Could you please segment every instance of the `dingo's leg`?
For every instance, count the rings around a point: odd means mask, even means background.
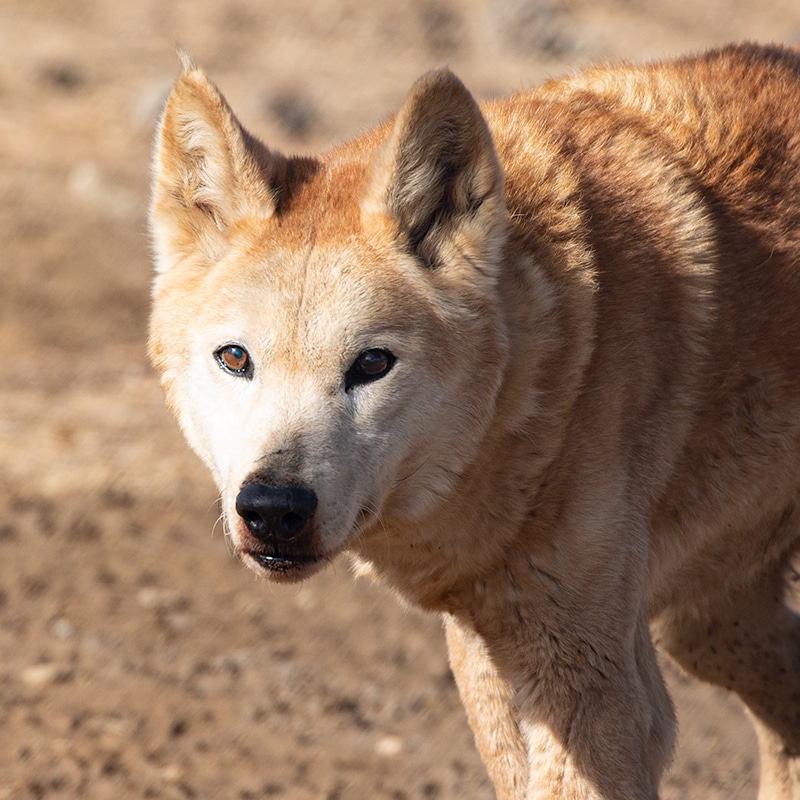
[[[520,727],[525,736],[529,755],[530,779],[526,799],[543,800],[557,797],[566,800],[657,800],[659,779],[671,755],[674,736],[674,711],[658,667],[646,619],[642,613],[628,640],[627,653],[612,645],[611,654],[601,651],[602,634],[584,642],[586,660],[570,666],[546,661],[530,671],[530,682],[518,691]]]
[[[781,569],[764,574],[757,583],[699,608],[672,610],[664,613],[655,624],[659,642],[685,670],[705,681],[728,688],[739,695],[753,720],[758,735],[761,769],[759,800],[800,800],[800,617],[784,606]]]
[[[447,639],[451,665],[477,746],[494,786],[498,800],[523,800],[528,782],[528,761],[524,741],[513,712],[513,695],[508,683],[499,675],[483,640],[473,631],[463,626],[454,617],[446,616]]]
[[[521,588],[522,571],[509,570],[509,584],[490,590],[492,614],[478,623],[484,628],[476,634],[466,622],[448,620],[448,637],[452,663],[479,749],[496,784],[499,798],[515,800],[624,800],[657,800],[659,779],[671,755],[675,716],[657,664],[645,614],[633,608],[589,616],[588,621],[576,615],[563,616],[567,605],[554,598],[539,598],[533,585],[529,594]],[[597,586],[583,581],[583,587],[598,594]],[[584,597],[581,606],[591,603]]]

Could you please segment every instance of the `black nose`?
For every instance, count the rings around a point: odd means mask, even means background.
[[[300,536],[313,516],[317,505],[317,498],[313,491],[301,487],[285,486],[276,487],[254,482],[242,487],[236,499],[236,511],[244,521],[251,534],[258,539],[265,542],[272,540],[290,541]]]

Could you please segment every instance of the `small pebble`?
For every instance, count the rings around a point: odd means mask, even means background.
[[[388,735],[378,740],[375,746],[375,750],[378,755],[388,757],[393,757],[399,755],[403,749],[403,740],[396,736]]]
[[[32,688],[42,688],[62,681],[69,676],[69,670],[61,665],[53,663],[40,664],[32,665],[22,670],[20,676],[22,681],[28,686]]]
[[[64,640],[72,639],[75,635],[75,628],[66,618],[59,618],[54,620],[51,626],[52,633],[58,638]]]

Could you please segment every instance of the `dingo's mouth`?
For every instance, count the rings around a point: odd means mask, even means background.
[[[323,567],[326,561],[315,554],[283,554],[263,552],[256,550],[249,550],[241,553],[248,566],[253,566],[272,580],[290,582],[301,581]]]

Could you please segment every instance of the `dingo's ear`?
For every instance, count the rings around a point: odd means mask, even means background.
[[[373,165],[372,185],[364,207],[365,211],[388,213],[406,247],[427,265],[433,267],[444,260],[445,249],[455,246],[462,255],[487,267],[494,264],[505,227],[502,174],[489,129],[474,98],[460,81],[446,68],[425,75],[414,84],[394,122],[392,132]]]
[[[274,213],[275,207],[271,185],[281,158],[272,154],[243,128],[218,90],[186,55],[182,55],[184,71],[175,84],[167,101],[158,131],[155,153],[150,221],[157,270],[164,271],[186,257],[209,261],[219,258],[225,251],[230,231],[237,222],[247,217],[269,217]]]

